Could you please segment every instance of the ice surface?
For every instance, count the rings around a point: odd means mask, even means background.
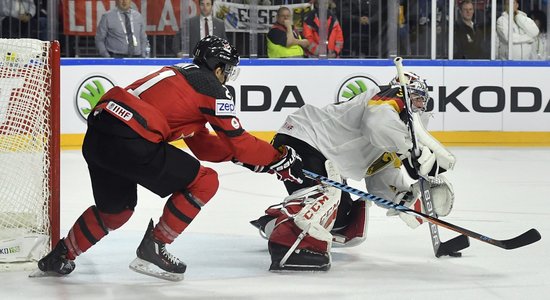
[[[548,236],[550,229],[550,148],[451,148],[457,158],[457,167],[447,175],[455,187],[456,199],[453,212],[445,220],[496,239],[508,239],[532,228],[538,229],[543,237],[541,241],[520,249],[506,250],[474,240],[461,258],[444,257],[437,259],[433,255],[428,228],[424,225],[414,230],[410,229],[397,217],[386,217],[384,209],[372,205],[367,242],[357,247],[334,249],[332,269],[325,273],[272,273],[267,271],[270,261],[266,242],[248,222],[260,216],[267,206],[281,201],[285,195],[284,187],[269,174],[256,174],[229,163],[208,164],[220,174],[220,189],[187,230],[167,249],[189,265],[183,282],[174,283],[142,275],[129,270],[128,265],[135,257],[135,251],[150,218],[158,221],[164,201],[148,191],[140,190],[138,206],[132,219],[120,229],[113,232],[76,260],[76,271],[63,278],[27,278],[28,271],[0,272],[0,299],[78,299],[101,299],[343,299],[548,299],[550,292],[550,261]],[[81,212],[93,203],[92,194],[84,161],[79,151],[63,151],[62,155],[61,180],[61,235],[65,234]],[[443,241],[455,236],[454,232],[439,228]],[[354,186],[364,189],[361,183],[353,182]]]

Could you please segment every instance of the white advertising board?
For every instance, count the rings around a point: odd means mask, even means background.
[[[507,65],[501,62],[455,63],[451,65],[442,61],[404,61],[406,71],[413,71],[427,80],[433,100],[428,109],[433,116],[428,129],[434,131],[550,131],[550,87],[547,82],[550,77],[550,63]],[[387,84],[396,73],[390,60],[321,60],[242,60],[240,74],[237,81],[229,83],[230,89],[234,90],[238,115],[246,129],[250,131],[276,131],[282,124],[286,116],[305,103],[321,106],[336,102],[344,89],[345,80],[361,80],[367,84]],[[107,90],[114,84],[124,86],[164,65],[171,65],[182,61],[157,59],[147,60],[103,60],[63,59],[61,69],[61,133],[85,133],[86,126],[83,114]]]

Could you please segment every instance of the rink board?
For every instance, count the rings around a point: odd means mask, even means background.
[[[447,143],[454,145],[511,145],[550,146],[550,88],[546,81],[550,73],[550,62],[453,61],[404,60],[405,70],[413,71],[427,80],[433,100],[428,107],[433,116],[428,129]],[[368,86],[387,84],[395,74],[395,68],[391,60],[317,60],[299,59],[281,60],[259,59],[242,59],[239,78],[227,86],[234,93],[239,117],[244,127],[260,137],[269,139],[283,123],[286,116],[305,104],[320,106],[343,100],[341,95],[349,82],[360,80]],[[62,59],[61,74],[61,119],[62,147],[79,147],[86,128],[84,112],[92,107],[83,95],[99,87],[106,91],[114,85],[125,86],[137,79],[163,66],[190,61],[173,59],[67,59]]]

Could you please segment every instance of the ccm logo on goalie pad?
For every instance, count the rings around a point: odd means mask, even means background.
[[[318,213],[329,199],[328,196],[324,195],[306,211],[304,215],[304,218],[308,220],[312,220],[314,217],[316,213]],[[324,227],[328,226],[333,219],[331,217],[335,210],[337,209],[339,202],[335,203],[334,203],[333,207],[328,209],[326,213],[320,217],[320,224]]]
[[[234,102],[232,100],[228,99],[216,99],[216,108],[215,112],[216,116],[234,116],[236,115],[235,106]]]
[[[320,209],[328,199],[329,198],[325,195],[323,195],[322,198],[318,199],[316,203],[304,214],[304,218],[308,220],[310,220],[312,219],[314,214],[320,210]]]
[[[106,109],[110,111],[121,118],[126,121],[128,121],[133,117],[133,113],[127,110],[121,106],[111,101],[107,104]]]

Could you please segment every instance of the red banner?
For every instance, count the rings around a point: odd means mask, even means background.
[[[96,28],[102,15],[106,12],[115,7],[115,1],[103,0],[65,0],[63,3],[63,26],[65,35],[70,35],[91,36],[95,35]],[[140,12],[146,21],[146,30],[148,35],[173,35],[179,30],[180,8],[181,0],[133,0],[132,7]],[[198,14],[199,8],[198,0],[189,0],[189,16],[194,16]]]

